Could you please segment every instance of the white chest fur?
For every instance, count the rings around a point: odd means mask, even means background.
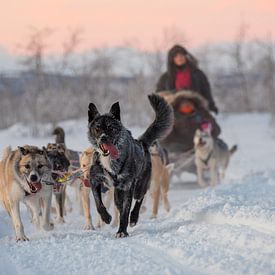
[[[106,156],[100,155],[100,160],[101,164],[103,167],[103,168],[107,170],[107,171],[112,173],[113,171],[111,167],[111,160],[110,155]]]

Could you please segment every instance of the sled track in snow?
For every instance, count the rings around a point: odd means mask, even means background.
[[[210,213],[198,213],[193,221],[198,223],[203,222],[210,224],[217,225],[223,225],[242,226],[246,226],[252,229],[253,230],[273,236],[275,236],[275,224],[273,223],[267,224],[269,223],[263,223],[258,221],[241,218],[230,218],[223,215],[221,215]]]
[[[152,245],[151,245],[146,242],[142,242],[131,239],[130,240],[129,238],[128,243],[132,245],[133,250],[137,250],[137,253],[141,253],[145,255],[149,258],[152,263],[156,264],[165,265],[166,270],[163,271],[163,273],[179,275],[187,275],[194,274],[198,275],[203,274],[196,270],[192,270],[186,263],[186,265],[182,263],[182,260],[178,259],[173,255],[171,255],[165,251],[165,250],[160,247],[157,248]]]

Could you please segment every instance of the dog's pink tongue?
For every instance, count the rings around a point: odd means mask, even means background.
[[[84,179],[83,182],[84,186],[87,187],[91,187],[91,185],[89,179]]]
[[[41,190],[42,186],[41,182],[35,182],[37,183],[32,182],[31,185],[31,191],[34,193],[39,192],[37,191]]]
[[[118,159],[119,157],[119,153],[115,146],[112,144],[105,144],[107,143],[103,144],[104,149],[108,150],[109,151],[112,158],[114,159]]]

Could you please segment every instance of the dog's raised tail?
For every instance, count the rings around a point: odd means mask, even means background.
[[[169,133],[172,129],[174,120],[174,116],[172,108],[163,98],[155,94],[152,94],[148,96],[150,103],[154,110],[156,115],[154,120],[153,122],[139,139],[139,140],[145,144],[149,147],[150,147],[155,140],[165,138]]]
[[[229,151],[231,155],[235,153],[236,152],[238,148],[237,145],[236,145],[232,146],[232,147]]]

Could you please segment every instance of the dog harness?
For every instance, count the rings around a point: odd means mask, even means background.
[[[208,166],[208,163],[213,153],[213,149],[209,154],[205,160],[204,160],[200,158],[201,161],[207,166]]]

